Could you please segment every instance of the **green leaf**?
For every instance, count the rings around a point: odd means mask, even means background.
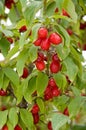
[[[7,122],[8,130],[14,130],[14,128],[10,122],[9,123],[9,119]]]
[[[39,95],[43,94],[44,91],[48,84],[48,77],[45,73],[39,72],[37,77],[36,82],[37,91]]]
[[[37,98],[37,100],[36,101],[40,109],[41,114],[42,113],[45,113],[45,106],[44,102],[41,98]]]
[[[81,94],[81,93],[78,88],[77,88],[73,86],[71,88],[75,96],[80,96]]]
[[[70,116],[70,117],[75,116],[77,115],[79,111],[81,106],[83,106],[84,100],[82,100],[82,97],[78,96],[74,98],[73,98],[69,105],[68,104],[68,108]]]
[[[40,9],[41,5],[42,2],[40,1],[31,1],[31,3],[29,3],[29,4],[26,9],[25,9],[23,13],[24,13],[24,16],[27,22],[27,23],[31,24],[33,22],[36,12]]]
[[[70,78],[68,79],[73,82],[78,72],[78,68],[77,65],[76,65],[71,57],[67,57],[63,62],[63,68],[65,67],[65,71],[64,69],[61,71],[66,74],[64,75],[66,75]]]
[[[20,116],[23,122],[26,126],[28,128],[31,130],[32,130],[33,124],[33,118],[31,112],[30,112],[25,109],[20,109]]]
[[[57,114],[53,114],[52,119],[52,126],[54,130],[59,130],[59,128],[60,128],[69,121],[69,118],[66,116],[62,114],[56,113]]]
[[[3,86],[4,74],[2,70],[0,70],[0,89],[4,87]]]
[[[4,14],[4,7],[2,1],[0,1],[0,15]]]
[[[20,77],[22,75],[24,66],[25,66],[25,63],[28,58],[28,49],[23,49],[25,50],[21,51],[17,58],[17,62],[16,67],[17,67],[17,71]]]
[[[5,38],[1,38],[3,39],[0,39],[0,48],[3,55],[6,56],[7,55],[10,48],[10,44]]]
[[[59,10],[61,11],[62,9],[62,7],[64,0],[56,0],[56,4]]]
[[[36,60],[37,58],[37,48],[33,45],[32,45],[29,50],[29,55],[31,63],[32,62]]]
[[[18,120],[17,109],[15,108],[11,108],[9,111],[9,115],[8,115],[10,123],[11,123],[14,128],[17,124],[18,122]]]
[[[4,73],[10,80],[16,87],[19,85],[19,78],[16,72],[11,68],[3,68]]]
[[[73,127],[72,125],[72,130],[86,130],[86,125],[74,125]]]
[[[74,20],[75,24],[77,21],[77,15],[75,11],[75,7],[73,2],[71,1],[73,0],[64,0],[63,4],[63,8],[68,12],[69,15],[70,13],[70,17]]]
[[[4,110],[6,111],[0,111],[0,120],[1,118],[0,123],[0,129],[4,126],[7,120],[8,110]]]
[[[13,47],[9,52],[6,57],[7,61],[8,60],[13,56],[15,55],[13,54],[16,54],[19,50],[19,46],[17,45]]]
[[[26,25],[26,20],[24,19],[22,19],[17,23],[16,28],[16,29],[20,29],[23,25]]]
[[[56,74],[54,74],[54,78],[56,82],[57,86],[63,90],[64,90],[67,84],[66,76],[64,75],[60,72]]]
[[[8,78],[4,75],[3,81],[4,79],[3,85],[3,89],[6,89],[8,87],[9,83],[10,82]]]
[[[64,44],[61,44],[57,46],[56,49],[58,55],[61,60],[63,60],[68,56],[70,52],[70,48],[69,48],[65,46],[62,45]]]
[[[47,6],[46,11],[46,13],[48,17],[52,15],[53,15],[54,12],[56,7],[56,3],[57,2],[53,1]]]

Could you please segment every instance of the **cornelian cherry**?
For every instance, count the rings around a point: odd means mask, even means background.
[[[7,91],[2,89],[0,89],[0,96],[6,96],[7,95]]]
[[[27,67],[24,67],[22,76],[20,77],[24,78],[27,78],[29,74],[29,71]]]
[[[48,32],[48,31],[45,27],[41,27],[40,29],[39,27],[38,34],[38,38],[44,39],[47,38]]]
[[[45,62],[43,61],[36,61],[35,64],[37,68],[37,69],[41,71],[45,69]]]
[[[32,43],[36,46],[40,46],[41,45],[41,41],[43,41],[39,38]]]
[[[49,50],[50,46],[50,43],[48,38],[44,39],[43,39],[41,43],[41,49],[44,50]]]
[[[51,33],[49,37],[49,40],[52,44],[57,45],[61,43],[62,41],[62,37],[57,33]]]
[[[4,125],[2,129],[3,130],[8,130],[8,126],[6,125]]]
[[[34,106],[33,106],[31,111],[33,114],[37,114],[40,110],[38,104],[34,104]]]
[[[58,73],[56,72],[60,71],[61,65],[60,67],[60,62],[58,62],[52,61],[50,65],[50,71],[53,73]]]
[[[52,124],[50,120],[47,125],[48,129],[49,130],[54,130],[52,128]]]
[[[23,25],[19,30],[20,34],[22,32],[25,32],[27,29],[26,25]]]

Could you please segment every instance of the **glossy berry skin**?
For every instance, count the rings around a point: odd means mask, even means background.
[[[36,46],[40,46],[41,45],[41,41],[42,41],[40,38],[36,40],[32,43]]]
[[[50,78],[48,84],[49,85],[52,87],[56,86],[55,80],[52,78]]]
[[[34,124],[37,124],[39,121],[39,114],[37,112],[36,114],[32,114],[33,116]]]
[[[41,71],[45,69],[45,62],[43,61],[36,61],[36,63],[35,64],[38,70]]]
[[[18,125],[16,125],[14,129],[15,130],[22,130],[22,128]]]
[[[46,28],[42,27],[40,29],[39,27],[38,34],[38,38],[44,39],[47,38],[48,32],[48,30]]]
[[[46,90],[44,92],[44,100],[46,100],[46,101],[53,98],[52,91],[51,90],[51,86],[48,85],[46,88]]]
[[[70,17],[66,10],[64,9],[62,9],[62,14],[65,16]]]
[[[64,115],[69,116],[69,112],[67,107],[66,107],[63,112]]]
[[[60,67],[60,62],[58,62],[52,61],[50,65],[50,71],[53,73],[58,73],[56,72],[60,71],[61,65]]]
[[[26,67],[24,67],[23,72],[22,78],[27,78],[29,74],[28,68]]]
[[[47,37],[46,39],[42,40],[41,45],[41,49],[43,50],[47,50],[45,51],[49,50],[50,46],[50,43]]]
[[[52,56],[52,60],[57,62],[60,61],[60,60],[57,54],[55,54]]]
[[[48,129],[49,130],[54,130],[52,128],[52,124],[50,120],[47,125]]]
[[[83,44],[82,50],[86,51],[86,44]]]
[[[2,89],[0,89],[0,96],[6,96],[7,95],[7,91],[6,91]]]
[[[23,32],[27,31],[27,28],[25,24],[24,26],[22,26],[19,30],[20,33]]]
[[[62,40],[61,36],[57,33],[51,33],[49,37],[49,40],[52,44],[57,45],[61,43],[62,41]]]
[[[2,129],[3,130],[8,130],[8,126],[6,125],[4,125]]]
[[[53,97],[56,97],[60,95],[60,91],[56,86],[53,90],[52,88],[52,93]]]
[[[31,111],[33,115],[34,114],[37,114],[40,110],[38,105],[37,104],[33,104],[35,105],[33,106]]]
[[[13,39],[10,37],[8,37],[7,40],[12,44],[13,43]]]

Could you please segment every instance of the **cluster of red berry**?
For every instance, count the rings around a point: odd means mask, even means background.
[[[60,95],[61,93],[61,91],[56,84],[54,79],[52,78],[50,78],[48,84],[48,85],[45,90],[44,93],[44,99],[46,100],[53,99],[51,98],[56,97]]]
[[[46,28],[42,27],[40,29],[39,27],[38,33],[38,37],[34,42],[33,44],[36,46],[39,46],[40,47],[42,51],[48,51],[53,43],[54,46],[55,45],[60,45],[58,44],[62,43],[62,38],[59,34],[54,32],[52,33],[48,36],[48,30]],[[61,68],[60,61],[57,55],[58,54],[55,54],[52,56],[52,60],[50,64],[50,71],[53,73],[57,73]],[[36,59],[35,64],[37,68],[37,69],[41,71],[45,69],[46,65],[45,67],[45,61],[47,60],[47,56],[44,56],[43,53],[39,53],[38,56],[37,61]]]
[[[9,9],[11,9],[13,4],[15,3],[14,0],[5,0],[5,6]]]
[[[38,104],[34,104],[34,106],[32,108],[31,112],[33,116],[34,122],[34,124],[37,124],[39,121],[39,112],[40,110]]]

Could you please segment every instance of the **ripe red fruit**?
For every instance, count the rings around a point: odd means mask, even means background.
[[[64,115],[69,116],[69,111],[67,107],[66,107],[63,112]]]
[[[3,130],[8,130],[8,126],[6,125],[4,125],[2,129]]]
[[[50,43],[48,38],[44,39],[43,39],[41,43],[41,49],[44,50],[49,50],[50,46]]]
[[[56,86],[53,90],[52,88],[52,93],[53,97],[55,97],[59,96],[61,92],[60,91]]]
[[[59,13],[57,12],[59,11],[57,7],[55,10],[55,13]]]
[[[48,100],[53,98],[52,91],[51,90],[51,86],[48,85],[45,90],[44,93],[44,100]]]
[[[20,34],[22,32],[25,32],[27,29],[26,25],[23,25],[19,30]]]
[[[36,46],[40,46],[41,45],[41,41],[42,41],[39,37],[36,41],[35,40],[33,44]]]
[[[14,129],[15,130],[22,130],[22,128],[18,125],[16,125]]]
[[[35,124],[37,124],[39,121],[39,114],[37,113],[35,114],[31,114],[33,115],[34,123]]]
[[[40,29],[39,27],[38,34],[38,38],[44,39],[47,38],[48,32],[48,30],[46,28],[42,27]]]
[[[58,56],[59,55],[55,54],[52,56],[52,60],[58,62],[56,61],[60,61]]]
[[[48,84],[48,85],[52,87],[56,86],[55,80],[52,78],[50,78]]]
[[[48,129],[49,130],[54,130],[52,128],[52,124],[50,120],[47,125]]]
[[[2,89],[0,89],[0,96],[6,96],[7,95],[7,91]]]
[[[23,71],[23,75],[20,77],[24,78],[27,78],[29,74],[29,71],[27,67],[24,67]]]
[[[86,27],[86,22],[82,23],[80,23],[80,29],[84,30]]]
[[[52,44],[57,45],[61,43],[62,41],[62,40],[61,36],[57,33],[51,33],[49,37],[49,40]]]
[[[40,110],[38,104],[34,104],[34,106],[33,106],[31,111],[33,115],[34,114],[37,114]]]
[[[11,37],[7,37],[7,40],[11,43],[13,43],[13,39]]]
[[[70,17],[70,16],[65,9],[62,9],[62,14],[65,16]]]
[[[82,50],[86,51],[86,44],[83,44]]]
[[[58,73],[56,72],[60,71],[61,65],[60,67],[60,62],[58,62],[52,61],[50,65],[50,71],[53,73]]]
[[[37,61],[35,62],[37,69],[41,71],[45,69],[45,62],[43,61]]]

